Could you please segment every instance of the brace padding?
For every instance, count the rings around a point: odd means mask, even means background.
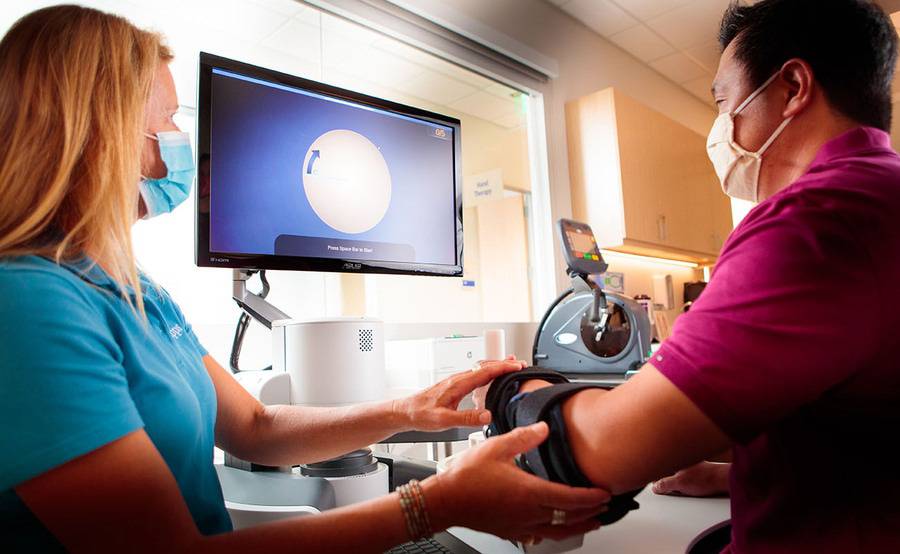
[[[501,434],[511,431],[515,426],[515,422],[508,419],[507,408],[511,399],[519,392],[519,387],[522,382],[533,380],[543,380],[554,384],[563,383],[568,383],[568,378],[557,372],[530,367],[522,370],[506,374],[494,380],[490,387],[486,396],[485,406],[492,414],[492,434]]]
[[[576,486],[585,486],[589,481],[583,477],[580,483],[568,483],[554,468],[552,462],[552,448],[557,441],[553,441],[554,435],[561,435],[565,441],[565,429],[558,429],[548,417],[551,410],[571,396],[586,389],[602,388],[594,385],[579,383],[565,383],[539,389],[534,391],[518,402],[515,417],[515,427],[527,426],[544,420],[550,428],[550,437],[538,448],[525,453],[524,457],[531,472],[540,477],[557,482],[562,482]]]
[[[514,416],[516,427],[529,425],[542,421],[548,424],[550,431],[548,439],[537,448],[527,452],[523,455],[525,469],[542,478],[572,486],[588,487],[593,485],[580,469],[575,461],[569,443],[561,407],[564,401],[578,392],[593,388],[609,389],[609,387],[580,383],[565,383],[539,389],[530,393],[517,403]],[[644,489],[642,487],[633,491],[614,496],[608,505],[608,511],[599,515],[597,519],[607,525],[619,520],[632,510],[639,508],[639,504],[633,498]]]

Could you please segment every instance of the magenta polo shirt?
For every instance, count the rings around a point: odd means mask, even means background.
[[[678,319],[671,336],[650,361],[736,443],[731,476],[732,553],[830,552],[900,552],[900,258],[900,156],[891,149],[889,135],[874,128],[857,128],[825,143],[804,176],[751,211],[727,240],[707,289],[689,312]]]

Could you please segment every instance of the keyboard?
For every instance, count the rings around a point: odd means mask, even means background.
[[[424,539],[417,541],[405,543],[395,547],[384,554],[479,554],[479,552],[469,546],[451,533],[445,531],[434,534],[434,537]]]
[[[397,546],[386,552],[385,554],[452,554],[451,550],[433,538],[428,538],[417,541],[405,543]]]

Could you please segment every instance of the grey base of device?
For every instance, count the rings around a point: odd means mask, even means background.
[[[344,506],[386,495],[390,489],[390,468],[376,459],[369,449],[360,449],[334,459],[295,468],[262,468],[227,456],[225,465],[216,467],[226,506],[235,529],[239,529],[301,515],[315,514],[332,508]]]
[[[598,342],[593,324],[589,320],[593,297],[589,288],[578,289],[552,309],[539,333],[535,350],[534,363],[536,367],[558,371],[576,380],[615,385],[619,384],[636,371],[649,359],[652,335],[649,318],[643,308],[635,301],[621,294],[606,292],[606,297],[612,313],[609,327]]]
[[[334,486],[327,478],[302,475],[299,470],[253,471],[220,465],[215,465],[224,496],[226,507],[236,530],[305,515],[313,515],[338,507]],[[487,534],[463,528],[453,528],[435,535],[435,540],[451,554],[471,554],[475,552],[495,554],[552,554],[570,551],[581,546],[584,536],[574,537],[565,541],[547,541],[535,546],[524,546]],[[379,473],[388,470],[390,477],[390,489],[413,478],[424,479],[435,473],[435,463],[387,454],[378,454]]]
[[[278,520],[304,515],[316,514],[335,507],[335,493],[330,483],[323,478],[311,478],[297,475],[292,472],[274,471],[256,471],[252,472],[216,464],[216,469],[225,499],[225,503],[235,529],[240,529]]]

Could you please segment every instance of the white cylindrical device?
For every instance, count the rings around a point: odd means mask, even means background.
[[[485,358],[488,360],[502,360],[506,358],[505,337],[505,331],[502,329],[489,329],[485,331],[484,339],[485,343]]]
[[[302,465],[293,472],[309,477],[318,477],[326,479],[331,485],[335,494],[335,507],[340,507],[376,498],[389,493],[389,471],[387,466],[377,460],[370,449],[364,448],[327,461]]]
[[[273,323],[273,370],[285,372],[290,375],[290,402],[296,405],[319,406],[339,406],[384,399],[385,393],[384,332],[382,320],[359,317],[342,317],[302,320],[282,320]]]
[[[389,470],[387,465],[378,462],[376,470],[365,474],[326,478],[334,487],[336,508],[381,497],[390,493]]]

